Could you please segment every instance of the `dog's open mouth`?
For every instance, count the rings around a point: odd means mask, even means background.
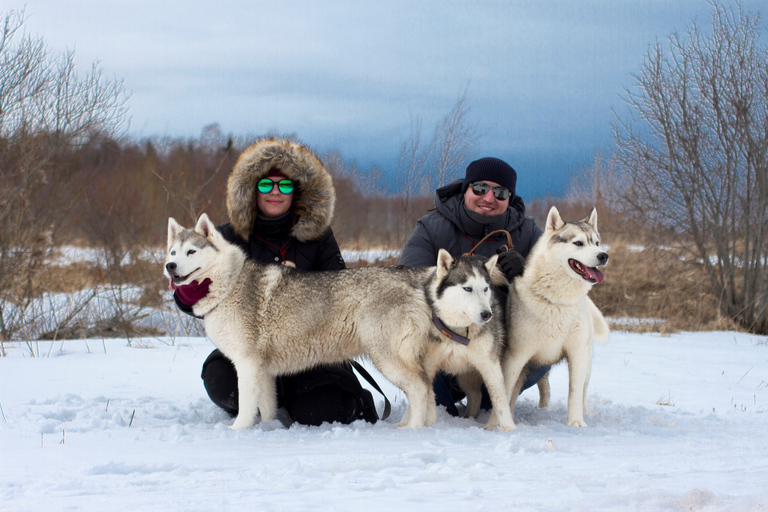
[[[171,276],[169,279],[169,288],[174,291],[178,288],[178,283],[182,283],[186,281],[189,277],[200,269],[199,267],[192,272],[184,276]]]
[[[574,259],[569,259],[569,264],[571,268],[585,280],[593,283],[602,284],[605,276],[601,271],[594,267],[587,267],[580,262]]]

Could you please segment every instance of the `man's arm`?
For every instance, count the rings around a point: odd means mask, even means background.
[[[437,252],[427,230],[423,224],[419,222],[407,242],[401,253],[398,264],[410,267],[428,267],[435,266],[437,261]]]

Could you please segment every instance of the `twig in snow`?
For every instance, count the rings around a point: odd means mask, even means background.
[[[666,395],[666,399],[664,394],[656,401],[657,405],[674,407],[674,404],[671,399],[671,392],[670,392]]]
[[[135,416],[136,410],[134,409],[129,423],[129,427],[132,426],[133,421]]]
[[[739,384],[743,379],[753,368],[752,366],[742,377],[736,384]]]
[[[4,413],[4,411],[0,402],[0,413],[2,413],[2,416],[5,423],[7,423],[7,419]]]

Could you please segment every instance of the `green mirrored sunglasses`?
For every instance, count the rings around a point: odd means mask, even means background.
[[[257,188],[259,192],[266,194],[271,192],[275,185],[277,185],[280,192],[284,194],[289,194],[293,192],[294,188],[294,182],[288,179],[284,179],[277,182],[265,178],[258,181]]]

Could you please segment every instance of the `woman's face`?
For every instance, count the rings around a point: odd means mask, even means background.
[[[259,211],[263,217],[274,218],[284,214],[290,209],[294,193],[285,194],[281,192],[276,184],[281,180],[288,179],[281,175],[272,175],[266,178],[275,183],[269,193],[263,193],[257,190],[257,204]]]

